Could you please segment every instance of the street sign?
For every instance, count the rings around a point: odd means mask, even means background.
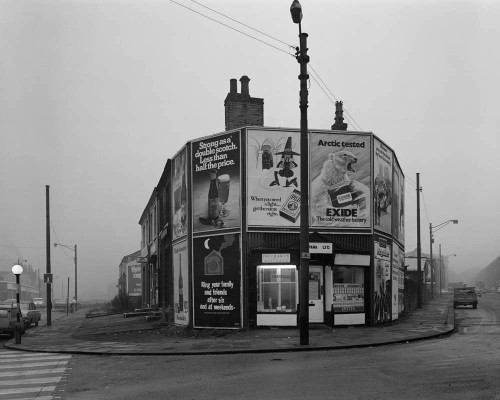
[[[146,263],[148,262],[148,258],[146,257],[137,257],[136,260],[136,262],[141,263]]]

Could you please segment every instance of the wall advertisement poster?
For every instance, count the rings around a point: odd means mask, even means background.
[[[188,261],[187,241],[183,241],[183,242],[173,245],[173,272],[174,302],[174,323],[180,325],[189,325],[189,311],[190,305],[189,301],[190,297],[189,288]]]
[[[394,161],[393,190],[392,209],[392,234],[400,243],[404,243],[405,238],[404,211],[404,198],[405,194],[404,177],[401,169],[396,159]]]
[[[187,203],[188,196],[187,195],[187,186],[186,182],[187,176],[187,152],[185,146],[174,158],[172,164],[173,168],[172,175],[172,188],[173,198],[171,203],[172,205],[172,219],[173,217],[172,226],[173,227],[172,234],[174,240],[181,238],[187,234],[187,227],[186,223],[188,219],[187,214],[190,206]]]
[[[374,265],[375,270],[374,273],[374,297],[375,320],[377,323],[391,321],[392,296],[391,259],[391,241],[378,235],[374,235],[375,239],[374,246],[374,252],[375,256]]]
[[[247,218],[249,227],[299,227],[300,223],[300,132],[247,130]]]
[[[311,227],[347,228],[371,228],[370,210],[371,206],[371,136],[358,134],[317,133],[311,132],[310,137],[310,210]]]
[[[393,162],[393,158],[392,151],[378,139],[374,137],[374,182],[373,186],[374,204],[374,228],[391,235],[392,220],[391,222],[393,199],[392,172]]]
[[[141,265],[128,265],[127,270],[127,291],[129,296],[142,296],[142,278]]]
[[[192,170],[193,214],[193,232],[197,233],[228,228],[235,228],[241,225],[240,191],[240,131],[208,138],[192,143],[192,158],[193,166]]]
[[[344,283],[333,283],[333,310],[335,314],[348,313],[355,313],[364,312],[364,284]]]
[[[193,239],[193,283],[194,305],[194,327],[240,328],[241,324],[241,271],[240,248],[240,238],[238,234],[227,234]]]

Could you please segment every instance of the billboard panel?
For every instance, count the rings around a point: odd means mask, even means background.
[[[142,296],[142,274],[141,269],[142,269],[141,265],[127,265],[127,292],[129,296]]]
[[[318,133],[311,132],[310,137],[310,206],[311,226],[315,227],[338,228],[371,228],[370,212],[371,200],[370,184],[371,180],[370,160],[371,154],[371,136],[358,134]]]
[[[391,235],[392,220],[391,222],[393,196],[392,175],[393,158],[392,151],[378,139],[374,137],[374,183],[373,187],[374,201],[374,228]]]
[[[374,265],[374,302],[375,320],[377,323],[391,321],[392,295],[391,266],[391,241],[378,235],[374,235],[375,240],[374,245],[374,252],[375,256]]]
[[[173,245],[173,276],[174,298],[174,323],[180,325],[189,325],[189,317],[190,301],[188,267],[189,264],[187,246],[187,241],[183,241],[183,242]]]
[[[405,193],[404,178],[400,167],[396,159],[394,163],[393,188],[392,211],[392,234],[400,243],[404,243],[405,238],[404,211],[404,197]]]
[[[247,130],[247,219],[249,227],[300,227],[300,133],[287,131],[269,131]]]
[[[240,132],[235,132],[205,139],[197,142],[192,142],[192,159],[193,165],[192,169],[193,215],[193,232],[197,233],[226,228],[238,228],[241,224],[240,191]]]
[[[193,261],[194,327],[237,328],[241,326],[241,277],[240,242],[238,233],[197,238],[193,239]]]
[[[187,203],[188,196],[187,195],[187,186],[186,182],[187,178],[187,151],[185,146],[174,158],[172,163],[173,167],[172,176],[172,194],[173,198],[171,202],[172,206],[172,234],[174,240],[181,238],[187,234],[187,225],[189,205]]]

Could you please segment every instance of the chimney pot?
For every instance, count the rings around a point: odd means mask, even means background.
[[[237,79],[230,79],[230,94],[237,94]]]
[[[249,96],[249,83],[250,79],[245,75],[240,78],[241,86],[241,94],[245,96]]]

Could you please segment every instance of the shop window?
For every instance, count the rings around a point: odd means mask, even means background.
[[[334,313],[351,313],[364,312],[364,267],[339,267],[337,266],[333,268],[333,309]]]
[[[266,265],[257,267],[257,296],[257,308],[258,312],[278,312],[291,313],[296,312],[297,298],[297,273],[295,265]]]

